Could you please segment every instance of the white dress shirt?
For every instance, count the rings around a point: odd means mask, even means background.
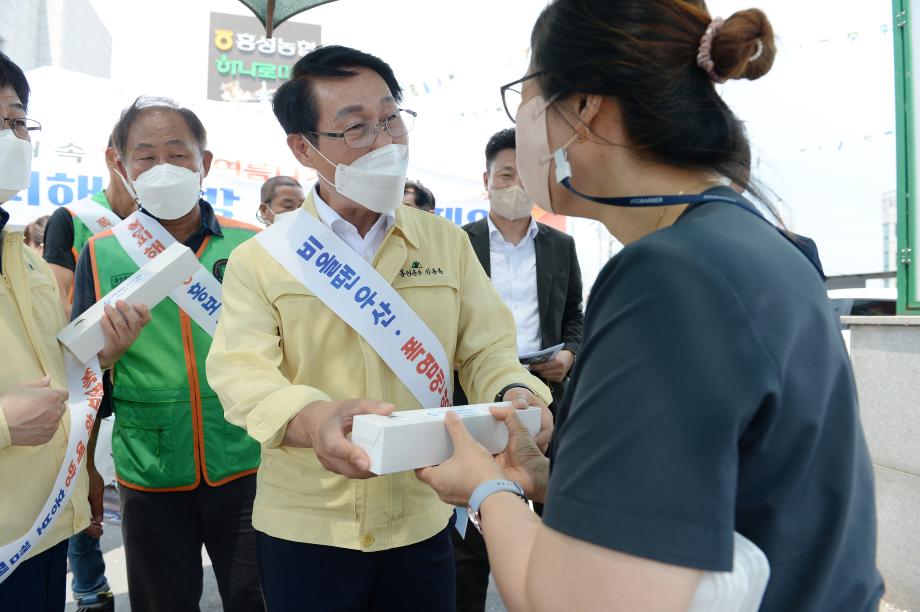
[[[487,219],[489,229],[491,280],[502,300],[511,311],[516,324],[519,356],[541,350],[541,331],[538,300],[536,260],[534,239],[538,230],[536,223],[532,217],[527,233],[517,245],[507,242],[488,216]]]
[[[364,237],[360,235],[356,227],[342,217],[320,197],[318,186],[314,191],[314,201],[319,219],[354,250],[364,258],[367,262],[371,262],[383,243],[388,231],[395,223],[395,210],[382,214]]]

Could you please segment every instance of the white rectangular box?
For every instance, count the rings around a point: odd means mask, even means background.
[[[492,454],[497,454],[503,451],[508,441],[508,433],[505,424],[494,419],[489,410],[490,406],[511,407],[510,402],[393,412],[391,416],[369,415],[354,416],[351,441],[367,452],[371,462],[370,472],[381,475],[441,464],[453,455],[453,445],[444,423],[444,417],[448,409],[456,412],[472,436]],[[516,411],[519,418],[532,435],[539,433],[541,412],[539,406]]]
[[[85,363],[103,348],[105,340],[101,325],[101,318],[104,314],[104,306],[122,300],[131,305],[142,304],[152,309],[186,279],[195,273],[200,265],[194,253],[183,244],[176,242],[116,287],[57,334],[57,338],[81,363]]]

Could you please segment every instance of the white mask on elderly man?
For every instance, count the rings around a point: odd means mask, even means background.
[[[335,189],[338,193],[374,212],[387,213],[397,209],[402,203],[408,167],[408,145],[392,143],[371,151],[355,160],[350,165],[336,164],[334,184],[317,172],[318,176]],[[320,152],[305,136],[304,141],[332,165],[333,162]]]
[[[136,199],[140,207],[157,219],[174,220],[182,217],[190,212],[197,203],[201,192],[200,185],[200,173],[172,164],[159,164],[144,172],[133,182],[122,178],[126,188]]]
[[[18,138],[11,129],[0,130],[0,203],[5,202],[30,185],[31,174],[32,150],[31,142]]]
[[[492,189],[489,198],[491,210],[501,217],[512,221],[525,218],[530,216],[533,208],[533,202],[521,186],[517,185],[512,185],[511,187],[500,189]]]
[[[277,223],[288,218],[293,213],[297,211],[297,209],[293,210],[289,210],[282,212],[274,213],[274,218],[272,223]]]

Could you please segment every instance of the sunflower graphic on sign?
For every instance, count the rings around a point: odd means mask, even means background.
[[[220,29],[215,29],[214,43],[216,48],[222,51],[229,51],[233,46],[233,36],[234,32],[232,30]]]

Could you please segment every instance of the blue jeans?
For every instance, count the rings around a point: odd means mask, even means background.
[[[91,537],[84,532],[80,532],[69,539],[67,554],[73,576],[71,587],[76,601],[82,597],[110,590],[105,574],[105,565],[100,546],[100,540]]]

